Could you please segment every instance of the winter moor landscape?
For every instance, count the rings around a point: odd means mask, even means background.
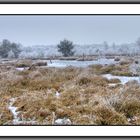
[[[140,37],[140,32],[139,28],[140,22],[140,16],[70,16],[0,16],[0,90],[0,125],[140,125]]]

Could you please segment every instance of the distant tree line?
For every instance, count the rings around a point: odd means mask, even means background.
[[[94,47],[93,45],[93,53],[91,49],[90,54],[96,54],[100,56],[102,56],[106,54],[119,54],[124,55],[122,54],[132,55],[136,55],[140,54],[140,39],[139,37],[135,43],[134,42],[134,47],[130,48],[129,45],[129,44],[116,45],[114,42],[112,46],[107,43],[108,42],[104,42],[102,46],[100,47]],[[9,41],[8,39],[3,39],[0,43],[0,58],[15,58],[22,57],[24,55],[28,57],[30,57],[31,53],[33,53],[34,49],[34,47],[30,53],[27,53],[30,51],[25,51],[26,49],[21,47],[21,44]],[[62,39],[57,46],[57,51],[61,53],[64,57],[67,57],[72,56],[77,53],[77,51],[74,51],[75,46],[73,42],[69,40],[65,39]],[[37,55],[36,56],[37,58],[41,58],[46,57],[44,51],[41,50],[36,52]],[[86,56],[86,48],[84,53],[82,49],[82,51],[80,49],[82,48],[79,48],[78,52],[80,52],[81,51],[81,54],[85,54]],[[22,49],[22,53],[21,51]],[[105,47],[102,47],[103,46]]]
[[[21,52],[21,44],[20,44],[13,42],[12,42],[7,39],[3,39],[0,43],[0,58],[18,58]],[[74,50],[73,52],[74,46],[73,42],[66,39],[65,39],[61,41],[60,42],[57,46],[58,50],[58,52],[61,52],[64,57],[73,56],[74,54]],[[42,58],[43,55],[44,54],[40,54]]]
[[[3,58],[18,58],[21,51],[21,47],[20,49],[21,45],[14,42],[10,42],[9,40],[5,39],[1,41],[3,42],[0,43],[0,57]]]

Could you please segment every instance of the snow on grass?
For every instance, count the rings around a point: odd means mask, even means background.
[[[140,82],[140,78],[137,76],[132,77],[122,76],[115,76],[110,74],[106,74],[102,76],[110,80],[111,79],[118,79],[122,82],[120,83],[123,84],[123,85],[130,81],[134,81],[134,80],[138,82],[139,84]]]
[[[20,114],[19,110],[17,113],[17,107],[13,106],[13,105],[16,100],[16,98],[11,98],[10,101],[8,108],[12,114],[13,115],[13,119],[12,124],[17,125],[24,125],[22,124],[27,125],[31,125],[36,124],[36,121],[31,120],[29,121],[23,120],[23,122],[19,116],[19,112]]]
[[[71,125],[71,123],[70,119],[64,118],[63,119],[59,119],[55,120],[54,125]]]
[[[22,71],[26,68],[22,67],[17,67],[16,70],[21,71]]]
[[[19,120],[20,118],[18,116],[19,112],[16,112],[17,108],[18,107],[14,107],[13,105],[16,99],[17,98],[11,98],[10,101],[10,103],[8,108],[12,114],[13,116],[13,124],[16,124]]]
[[[59,98],[60,96],[60,94],[57,90],[56,92],[56,97]]]
[[[109,85],[108,83],[109,87],[114,87],[118,84],[114,83],[109,83]]]

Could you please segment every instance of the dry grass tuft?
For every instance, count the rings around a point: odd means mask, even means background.
[[[109,82],[112,83],[120,83],[121,81],[120,80],[115,78],[116,79],[110,79]]]
[[[121,104],[118,110],[120,112],[124,113],[127,118],[131,118],[135,116],[140,116],[140,101],[136,99],[131,99],[129,100],[125,100],[124,103]]]
[[[96,122],[95,120],[96,124],[101,125],[122,125],[127,124],[127,120],[125,116],[122,114],[117,112],[111,108],[110,108],[103,106],[99,106],[95,108],[95,113],[97,117]]]
[[[87,85],[93,81],[89,78],[87,77],[80,77],[82,78],[78,79],[77,84],[81,86],[83,85]]]

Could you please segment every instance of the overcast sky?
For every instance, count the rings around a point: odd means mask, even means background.
[[[70,15],[64,16],[25,16],[19,15],[21,16],[0,16],[0,40],[4,39],[8,39],[12,41],[19,42],[24,45],[26,46],[31,45],[51,45],[59,43],[59,41],[65,38],[70,40],[74,42],[76,44],[88,44],[101,43],[105,41],[106,41],[110,44],[114,42],[119,44],[122,43],[128,43],[136,41],[137,38],[140,37],[140,16],[105,16],[94,16],[96,15],[88,16],[68,16]]]

